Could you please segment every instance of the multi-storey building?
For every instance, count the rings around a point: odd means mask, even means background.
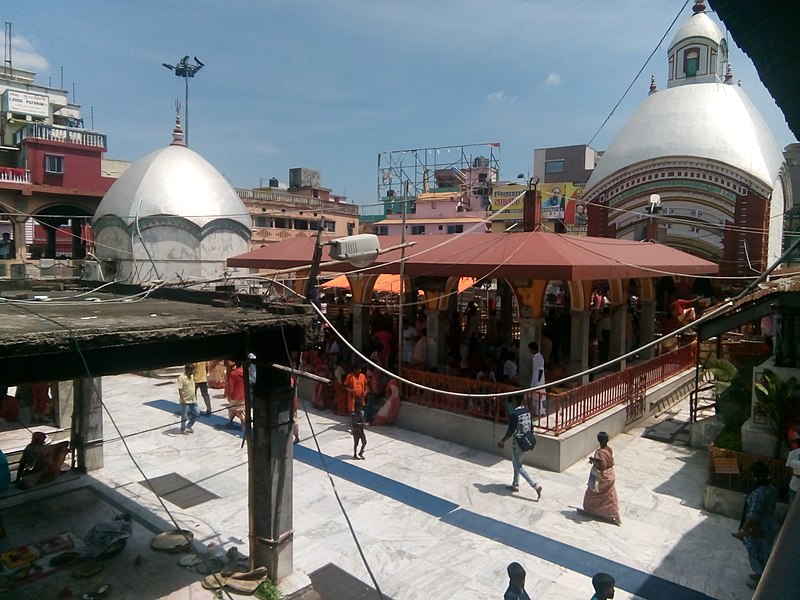
[[[319,227],[320,219],[324,219],[323,228],[328,235],[343,237],[357,233],[359,221],[359,207],[348,203],[345,196],[333,194],[330,189],[321,187],[319,171],[303,168],[296,168],[289,171],[289,189],[279,188],[278,180],[274,178],[269,181],[269,186],[252,189],[236,189],[253,220],[253,233],[250,245],[255,248],[292,237],[315,236]]]
[[[103,156],[107,148],[106,135],[85,127],[79,105],[69,101],[67,90],[34,84],[35,73],[5,66],[0,73],[0,232],[9,233],[13,243],[12,259],[65,257],[82,259],[91,236],[88,224],[100,200],[115,180],[114,163],[103,166]]]

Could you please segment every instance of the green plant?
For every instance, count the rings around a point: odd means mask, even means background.
[[[260,600],[278,600],[283,597],[282,592],[278,589],[276,585],[269,580],[266,580],[257,587],[253,595]]]
[[[754,363],[748,363],[737,369],[731,362],[719,359],[714,359],[706,363],[706,369],[715,374],[715,391],[717,398],[717,411],[721,415],[723,423],[723,429],[714,442],[716,446],[738,451],[742,451],[741,434],[741,427],[750,416],[752,387],[752,374]]]
[[[782,447],[783,437],[787,430],[790,416],[795,412],[798,400],[795,394],[798,384],[797,378],[791,377],[784,382],[773,370],[765,369],[763,373],[763,380],[755,383],[755,390],[757,401],[757,409],[765,415],[771,431],[777,438],[774,457],[778,458]]]
[[[714,377],[714,391],[717,401],[726,393],[737,376],[739,371],[735,365],[727,360],[714,357],[710,357],[705,364],[705,371]]]

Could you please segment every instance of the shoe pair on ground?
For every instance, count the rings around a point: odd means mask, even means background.
[[[186,435],[193,433],[194,433],[194,430],[192,428],[188,427],[186,429],[181,431],[181,434]]]
[[[365,457],[363,452],[362,452],[357,455],[354,452],[353,459],[356,460],[365,460]]]
[[[543,488],[542,485],[538,485],[534,488],[537,494],[537,502],[541,497]],[[506,490],[507,489],[513,492],[518,492],[519,490],[519,486],[511,484],[513,485],[510,485],[506,486]]]

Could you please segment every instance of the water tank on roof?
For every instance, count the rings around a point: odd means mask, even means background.
[[[320,171],[304,168],[293,168],[289,170],[289,184],[291,188],[302,187],[309,187],[313,189],[317,189],[320,187],[321,177]]]
[[[280,187],[279,186],[279,181],[278,179],[273,177],[269,179],[269,187],[274,188]]]
[[[489,159],[481,156],[479,156],[474,159],[473,166],[475,168],[485,168],[489,166]]]

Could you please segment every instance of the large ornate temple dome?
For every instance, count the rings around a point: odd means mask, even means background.
[[[226,258],[248,251],[251,234],[251,218],[235,190],[212,165],[184,144],[182,133],[178,124],[171,145],[151,153],[133,164],[107,192],[97,209],[93,222],[97,258],[104,263],[113,262],[116,279],[139,283],[152,280],[205,279],[223,276]]]
[[[585,187],[584,197],[590,204],[589,235],[634,239],[654,239],[719,263],[722,274],[747,276],[771,263],[781,254],[783,221],[787,191],[784,158],[776,139],[740,85],[734,81],[725,38],[719,27],[705,12],[704,1],[696,0],[692,15],[677,32],[669,46],[667,88],[659,91],[653,77],[649,94],[603,154]],[[647,212],[651,194],[657,194],[661,200],[660,212],[654,215]]]

